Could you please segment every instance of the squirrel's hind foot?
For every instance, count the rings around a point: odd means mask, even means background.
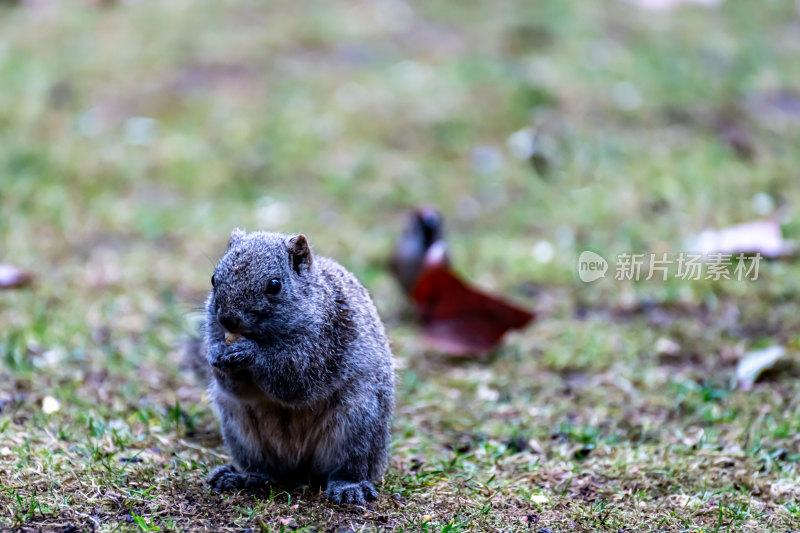
[[[367,481],[354,482],[346,481],[329,481],[326,493],[327,498],[334,504],[344,504],[363,505],[368,501],[372,501],[377,499],[378,493],[371,483]]]
[[[215,492],[224,492],[235,491],[245,489],[253,489],[262,488],[270,481],[267,475],[259,473],[241,473],[232,465],[224,465],[214,469],[208,477],[208,483]]]

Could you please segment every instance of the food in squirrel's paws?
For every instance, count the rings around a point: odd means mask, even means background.
[[[228,347],[229,346],[233,344],[239,340],[242,336],[242,335],[234,333],[228,332],[227,331],[224,335],[225,343]]]

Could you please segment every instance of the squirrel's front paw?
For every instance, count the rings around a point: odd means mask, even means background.
[[[243,489],[253,489],[263,487],[269,480],[268,475],[257,473],[239,473],[233,465],[225,465],[215,468],[208,477],[208,482],[212,489],[217,492],[222,492],[235,491]]]
[[[378,493],[371,483],[367,481],[354,482],[346,481],[329,481],[326,493],[327,498],[333,503],[338,504],[346,504],[363,505],[368,501],[372,501],[377,498]]]
[[[233,370],[249,366],[253,363],[254,357],[255,343],[248,339],[242,339],[225,348],[219,355],[211,361],[212,366],[221,370]]]

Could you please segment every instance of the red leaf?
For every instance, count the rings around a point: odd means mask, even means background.
[[[421,318],[425,338],[436,349],[454,355],[463,355],[484,352],[497,346],[505,333],[510,330],[524,327],[535,318],[535,314],[471,287],[461,280],[441,262],[428,262],[412,291],[411,297]]]

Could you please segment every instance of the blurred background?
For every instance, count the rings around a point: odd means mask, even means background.
[[[575,274],[578,253],[590,249],[611,260],[616,254],[691,251],[686,244],[703,231],[769,219],[789,241],[800,234],[800,60],[800,4],[794,1],[686,0],[411,2],[400,0],[272,1],[5,1],[0,2],[0,260],[34,276],[28,287],[0,292],[0,448],[0,485],[10,510],[0,524],[111,523],[143,516],[165,529],[186,527],[191,513],[159,500],[167,480],[175,498],[208,499],[201,479],[224,452],[201,387],[179,370],[179,341],[197,328],[209,277],[233,227],[307,234],[316,253],[335,257],[368,286],[388,326],[398,363],[398,408],[393,464],[384,490],[401,496],[378,505],[391,526],[402,515],[415,524],[469,523],[490,529],[505,524],[577,524],[596,531],[602,512],[609,527],[649,519],[715,521],[718,515],[742,531],[767,514],[785,525],[800,517],[800,508],[790,506],[798,456],[741,491],[702,446],[724,455],[733,442],[746,475],[760,471],[764,453],[798,454],[797,372],[791,367],[748,395],[728,390],[737,362],[752,348],[796,345],[800,270],[791,257],[764,263],[758,281],[644,281],[581,283]],[[437,206],[444,217],[453,265],[467,279],[540,313],[539,320],[480,361],[454,361],[426,348],[385,265],[410,208],[423,204]],[[248,528],[288,514],[313,522],[313,506],[287,511],[296,501],[243,499],[202,511]],[[784,491],[765,491],[756,509],[749,492],[782,479]],[[666,488],[655,481],[685,468],[684,459],[695,469]],[[131,480],[158,488],[150,495],[131,494]],[[679,457],[649,455],[674,446],[687,448]],[[139,449],[142,462],[119,462]],[[459,485],[457,475],[479,481]]]

